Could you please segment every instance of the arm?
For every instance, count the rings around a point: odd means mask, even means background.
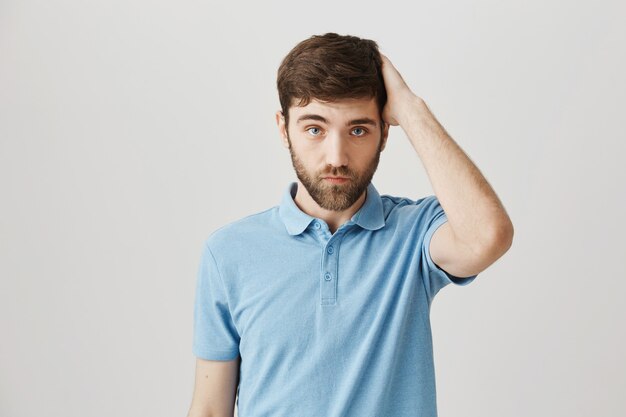
[[[196,362],[195,384],[192,402],[187,417],[233,417],[234,413],[236,393],[239,380],[239,372],[240,356],[235,359],[230,361],[203,360],[197,357]]]
[[[383,120],[392,125],[400,125],[407,135],[423,164],[433,187],[435,194],[446,214],[448,221],[438,228],[431,240],[430,251],[431,257],[436,264],[447,272],[455,276],[462,277],[479,273],[505,253],[512,244],[513,225],[503,206],[492,188],[478,169],[438,122],[424,101],[412,92],[387,57],[381,54],[383,59],[382,69],[388,100],[383,112]]]

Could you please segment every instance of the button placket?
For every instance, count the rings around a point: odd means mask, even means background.
[[[321,290],[320,292],[322,305],[332,305],[336,303],[337,277],[338,265],[337,250],[341,233],[336,233],[327,243],[323,252],[322,267],[320,282]]]

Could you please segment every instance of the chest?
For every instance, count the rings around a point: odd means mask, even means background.
[[[237,328],[240,333],[242,355],[248,347],[251,352],[286,356],[311,352],[331,354],[339,348],[345,350],[352,343],[357,344],[357,336],[375,332],[384,332],[394,326],[393,322],[416,311],[423,286],[419,278],[415,249],[403,244],[403,240],[382,238],[384,242],[357,240],[348,235],[326,241],[293,241],[289,245],[271,244],[257,247],[254,253],[229,267],[228,291],[235,302],[230,306]]]

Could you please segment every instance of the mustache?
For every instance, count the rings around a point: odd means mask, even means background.
[[[321,177],[325,177],[329,176],[334,177],[342,177],[353,178],[353,175],[351,171],[347,170],[334,169],[334,170],[329,171],[322,174]]]

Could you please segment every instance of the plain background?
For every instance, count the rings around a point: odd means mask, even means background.
[[[287,183],[296,179],[287,150],[282,146],[273,115],[279,106],[275,83],[279,61],[303,38],[332,31],[376,40],[416,94],[423,98],[446,129],[480,169],[501,198],[516,228],[512,249],[467,287],[446,287],[433,302],[432,316],[439,413],[441,417],[622,416],[626,413],[625,307],[626,273],[624,165],[625,141],[626,7],[623,1],[581,2],[558,1],[316,2],[251,2],[149,1],[145,0],[73,1],[0,0],[0,416],[184,416],[191,401],[195,359],[191,352],[194,286],[203,240],[219,226],[278,204]],[[417,198],[434,193],[422,164],[400,127],[393,127],[373,182],[381,193]]]

